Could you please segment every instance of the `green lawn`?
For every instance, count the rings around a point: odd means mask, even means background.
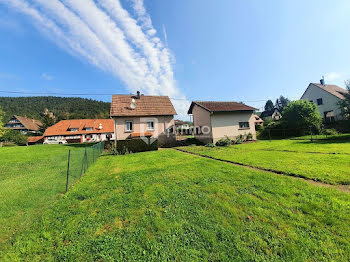
[[[213,157],[220,159],[227,160],[256,167],[289,173],[290,174],[308,178],[332,184],[350,184],[350,141],[346,142],[338,141],[329,141],[315,142],[287,140],[263,141],[255,143],[250,143],[225,147],[214,147],[214,148],[199,146],[182,147],[183,150]],[[307,153],[309,152],[321,152],[319,153]],[[337,153],[335,154],[327,154],[329,153]]]
[[[5,241],[12,238],[16,233],[27,227],[49,206],[57,199],[59,195],[65,192],[66,177],[67,159],[68,150],[72,149],[71,158],[72,162],[71,166],[70,181],[72,182],[80,176],[82,158],[85,148],[77,146],[53,145],[37,145],[39,146],[21,147],[6,147],[0,148],[0,242],[0,253]]]
[[[52,207],[46,210],[41,219],[17,235],[1,260],[94,261],[123,261],[127,260],[156,261],[176,260],[185,261],[320,261],[350,261],[350,195],[327,188],[313,186],[301,180],[245,168],[176,151],[171,149],[121,156],[105,156],[100,158],[71,190]]]

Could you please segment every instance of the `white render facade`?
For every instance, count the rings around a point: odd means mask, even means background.
[[[342,99],[335,95],[327,91],[327,86],[324,88],[320,87],[319,84],[313,84],[311,83],[308,87],[305,92],[300,99],[315,103],[318,109],[319,113],[322,118],[324,122],[331,122],[335,121],[342,120],[341,110],[338,104]]]
[[[221,112],[211,112],[195,104],[192,109],[194,129],[195,138],[205,143],[215,143],[222,138],[228,137],[231,139],[236,139],[240,135],[247,136],[250,132],[255,140],[256,139],[255,120],[254,116],[253,111],[243,111]]]

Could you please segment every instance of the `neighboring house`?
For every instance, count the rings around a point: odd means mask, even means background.
[[[256,139],[255,124],[255,118],[253,112],[258,109],[236,102],[220,102],[198,101],[193,101],[187,113],[193,115],[194,132],[195,138],[205,143],[215,143],[220,139],[226,136],[233,139],[240,135],[246,135],[250,132],[252,134],[254,139]]]
[[[30,136],[32,137],[28,137],[28,141],[27,143],[28,145],[43,144],[44,140],[44,136]]]
[[[282,117],[281,113],[280,112],[277,108],[275,108],[271,110],[266,110],[261,113],[260,118],[264,120],[270,120],[277,121],[281,119]]]
[[[64,140],[70,143],[96,142],[114,140],[114,127],[112,119],[73,119],[71,120],[63,120],[48,128],[46,130],[44,134],[44,142],[48,140],[51,141],[60,141]]]
[[[5,125],[4,127],[8,129],[17,130],[23,133],[23,134],[27,134],[28,132],[35,133],[39,133],[39,130],[42,123],[38,120],[21,116],[14,115]]]
[[[181,120],[175,120],[175,124],[176,134],[179,135],[189,135],[191,132],[191,128],[189,123]]]
[[[256,127],[258,124],[259,126],[263,126],[264,122],[258,115],[255,114],[253,115],[255,119],[254,121]]]
[[[341,110],[338,104],[341,100],[345,99],[344,94],[347,93],[347,90],[343,89],[338,86],[334,85],[328,85],[324,84],[323,78],[318,85],[318,83],[310,83],[306,90],[300,99],[304,100],[309,101],[316,104],[319,112],[324,122],[333,122],[338,120],[342,120]]]
[[[113,95],[110,114],[114,121],[115,129],[117,140],[124,140],[138,138],[149,138],[149,140],[158,139],[158,146],[173,144],[176,139],[174,132],[174,116],[176,112],[168,96],[150,96],[140,95],[140,92],[137,92],[137,95]]]

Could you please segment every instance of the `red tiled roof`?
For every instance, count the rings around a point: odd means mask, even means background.
[[[43,136],[31,136],[33,137],[28,137],[28,143],[35,143],[43,139],[45,137]]]
[[[22,123],[25,127],[27,129],[31,131],[38,131],[41,125],[42,125],[41,121],[30,118],[14,115],[14,117]]]
[[[345,99],[345,98],[344,94],[348,93],[348,91],[339,87],[340,86],[334,85],[324,85],[316,83],[311,83],[311,84],[316,86],[337,97],[340,99]]]
[[[45,137],[49,136],[64,135],[73,135],[86,134],[109,133],[114,133],[114,120],[110,119],[75,119],[73,120],[63,120],[52,126],[46,129],[44,135]],[[78,128],[78,131],[69,131],[69,128]],[[89,127],[91,127],[94,129],[91,131],[84,130]],[[100,124],[102,124],[102,129],[99,129]]]
[[[113,95],[112,98],[111,109],[110,114],[112,117],[123,116],[148,116],[171,115],[176,115],[176,112],[168,96],[147,96],[141,95],[138,99],[133,95]],[[133,98],[135,99],[136,105],[135,109],[131,109],[130,105]]]
[[[244,104],[235,102],[229,102],[209,101],[193,101],[188,111],[188,114],[192,114],[192,110],[194,105],[197,105],[210,112],[225,112],[244,111],[253,111],[257,110],[256,108],[248,106]]]

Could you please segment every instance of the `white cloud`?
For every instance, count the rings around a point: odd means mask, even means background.
[[[53,76],[50,75],[46,73],[43,73],[41,76],[42,79],[48,81],[49,81],[53,80]]]
[[[343,77],[343,73],[337,72],[329,72],[331,73],[326,73],[324,77],[325,77],[325,81],[328,82],[330,82],[338,80]]]
[[[70,53],[81,58],[121,79],[125,84],[129,91],[134,92],[138,90],[146,94],[165,95],[177,99],[173,101],[179,114],[185,115],[189,103],[177,87],[174,78],[172,66],[174,59],[171,53],[156,35],[157,31],[153,28],[152,21],[143,4],[143,0],[132,0],[132,6],[136,16],[132,16],[122,5],[119,0],[2,0],[6,5],[30,17],[37,26],[44,34]]]

